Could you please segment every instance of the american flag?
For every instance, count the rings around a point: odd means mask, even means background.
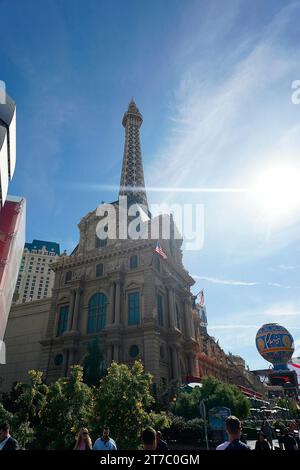
[[[155,248],[155,252],[159,254],[163,259],[167,259],[167,255],[166,254],[161,247],[158,241]]]
[[[203,288],[200,293],[200,305],[201,307],[205,305],[204,294]]]

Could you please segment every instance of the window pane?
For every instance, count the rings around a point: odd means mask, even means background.
[[[102,330],[106,325],[106,318],[107,298],[105,294],[101,293],[96,293],[90,300],[88,306],[88,322],[87,333],[91,333]]]
[[[130,257],[130,269],[134,269],[137,268],[138,262],[137,256],[135,255],[134,255]]]
[[[100,277],[103,276],[103,264],[98,264],[96,267],[96,277]]]
[[[69,306],[65,306],[60,308],[59,315],[57,330],[57,336],[61,336],[66,330],[67,332],[68,324],[68,320]]]
[[[133,293],[129,293],[128,298],[128,324],[131,325],[138,325],[140,321],[140,317],[139,296],[139,292],[135,292]]]
[[[96,316],[94,315],[90,315],[89,313],[88,322],[88,333],[92,333],[96,331]]]

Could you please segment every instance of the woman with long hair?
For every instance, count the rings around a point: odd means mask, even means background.
[[[89,432],[87,428],[82,428],[79,433],[77,438],[76,443],[73,450],[91,450],[92,448],[92,443],[91,439],[89,435]]]

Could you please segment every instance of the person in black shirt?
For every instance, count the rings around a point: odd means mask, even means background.
[[[268,421],[266,420],[265,419],[262,425],[261,430],[264,434],[266,439],[270,445],[271,450],[273,447],[273,431],[272,427]]]
[[[258,440],[256,441],[255,450],[255,451],[266,450],[271,450],[270,445],[266,439],[266,438],[263,432],[261,431],[258,436]]]
[[[281,442],[283,443],[285,451],[286,450],[298,450],[298,447],[296,441],[292,435],[290,434],[289,433],[289,429],[287,428],[285,428],[284,432],[284,436],[282,437]]]
[[[241,428],[241,423],[239,419],[237,417],[233,416],[229,416],[226,420],[226,432],[227,430],[229,445],[223,450],[227,450],[250,451],[250,448],[240,440],[242,427]]]
[[[19,450],[19,446],[17,441],[11,437],[9,432],[10,430],[8,423],[4,423],[0,424],[0,450]]]

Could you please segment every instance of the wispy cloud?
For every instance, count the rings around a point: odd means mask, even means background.
[[[252,42],[252,47],[236,61],[237,57],[227,57],[229,63],[234,62],[230,74],[224,74],[224,79],[216,83],[210,83],[200,77],[207,76],[208,70],[203,71],[203,67],[207,67],[207,63],[196,61],[184,68],[185,72],[182,76],[177,89],[174,93],[176,106],[170,120],[176,124],[175,130],[179,135],[170,139],[165,147],[157,157],[163,161],[163,167],[168,170],[162,174],[158,165],[153,160],[153,168],[147,173],[156,181],[168,174],[168,181],[175,182],[174,186],[178,186],[197,168],[201,169],[200,175],[202,180],[212,175],[226,143],[232,139],[232,132],[236,132],[234,124],[241,110],[246,106],[249,99],[263,89],[283,77],[296,68],[296,59],[290,56],[286,56],[280,48],[280,36],[285,33],[286,23],[286,18],[295,13],[295,6],[282,9],[261,35],[258,42],[246,40],[247,45]],[[210,32],[200,28],[199,35],[205,38]],[[215,32],[216,36],[224,25],[219,24],[220,30]],[[171,133],[175,128],[170,128]]]
[[[265,285],[271,287],[283,289],[300,289],[300,286],[296,286],[281,284],[283,283],[273,282],[269,282],[265,283],[253,281],[249,281],[235,280],[221,278],[217,277],[203,276],[193,274],[192,277],[197,280],[203,280],[214,284],[218,284],[236,286],[260,286]]]
[[[238,286],[254,286],[258,284],[255,282],[249,282],[237,280],[231,280],[214,277],[201,276],[197,275],[193,275],[191,276],[195,279],[203,280],[216,284],[220,284]]]
[[[286,285],[280,283],[274,282],[268,282],[268,286],[273,287],[281,288],[286,289],[299,289],[300,287],[300,286],[296,286]]]
[[[289,85],[298,72],[299,64],[294,47],[285,40],[290,30],[290,24],[300,8],[300,3],[292,3],[280,9],[258,34],[241,35],[236,41],[236,47],[226,53],[226,60],[219,63],[220,69],[216,70],[216,62],[195,54],[192,61],[182,64],[183,72],[173,92],[169,120],[171,124],[165,136],[165,140],[155,157],[149,161],[146,171],[149,185],[163,187],[167,184],[174,188],[200,185],[204,187],[241,187],[251,185],[264,165],[272,164],[275,158],[288,155],[287,160],[295,159],[295,152],[299,147],[296,132],[291,132],[292,124],[285,119],[276,133],[270,124],[275,111],[279,112],[281,104],[290,103]],[[194,199],[205,203],[206,228],[205,245],[216,245],[215,250],[219,248],[215,242],[222,237],[222,253],[227,251],[245,259],[262,258],[289,244],[287,233],[272,234],[277,230],[261,215],[259,202],[242,197],[211,195],[204,196],[195,194]],[[211,41],[221,43],[228,19],[226,15],[217,24],[212,33],[210,24],[200,24],[197,38],[191,38],[191,42],[205,43],[208,49]],[[182,194],[162,193],[160,198],[167,202],[182,200]],[[278,89],[280,95],[276,101],[269,99],[271,89],[277,94]],[[289,237],[299,237],[299,229],[292,234],[289,226]],[[296,215],[289,225],[294,226],[298,219]],[[238,4],[234,4],[232,10],[239,10]],[[263,124],[265,137],[261,131]],[[231,17],[236,20],[234,13]]]
[[[278,267],[279,269],[288,271],[291,270],[300,269],[300,265],[299,264],[295,265],[288,265],[280,264]]]
[[[213,330],[222,329],[247,329],[251,328],[251,329],[255,328],[257,329],[261,326],[258,324],[251,325],[245,324],[237,324],[230,323],[226,324],[215,324],[209,325],[209,328]]]
[[[292,303],[286,303],[278,301],[278,303],[270,306],[266,308],[262,311],[262,315],[266,316],[270,318],[277,317],[288,317],[292,316],[292,317],[296,316],[300,317],[300,310],[299,306]]]

